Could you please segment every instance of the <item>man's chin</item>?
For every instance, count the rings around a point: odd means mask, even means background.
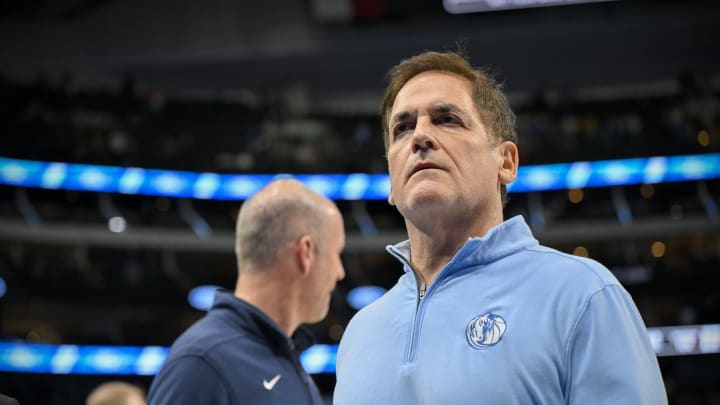
[[[326,318],[329,312],[329,306],[327,306],[323,311],[318,313],[313,319],[306,323],[308,323],[313,324],[321,322]]]
[[[421,211],[445,208],[448,201],[447,195],[437,188],[424,188],[420,190],[415,190],[410,194],[407,197],[403,205],[406,210],[411,211]]]

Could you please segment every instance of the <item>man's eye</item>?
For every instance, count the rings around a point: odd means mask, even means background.
[[[438,123],[445,124],[459,124],[460,122],[456,117],[449,115],[443,115],[445,116],[440,116],[437,120]]]
[[[393,132],[395,136],[401,135],[403,133],[411,129],[409,124],[405,123],[398,123],[394,128]]]

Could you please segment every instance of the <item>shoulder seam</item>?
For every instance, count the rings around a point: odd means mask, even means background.
[[[536,246],[527,249],[530,251],[543,254],[549,254],[563,258],[578,264],[589,270],[593,275],[596,278],[601,282],[603,286],[601,289],[608,286],[614,285],[618,285],[618,283],[612,282],[608,282],[598,275],[594,268],[585,261],[573,255],[564,253],[550,248],[544,247],[544,249],[537,249],[539,248],[543,248],[543,246]],[[601,266],[603,264],[598,264]]]

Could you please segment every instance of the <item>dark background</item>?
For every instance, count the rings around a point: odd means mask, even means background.
[[[626,1],[460,15],[446,14],[440,1],[418,0],[237,2],[67,0],[1,3],[0,8],[0,157],[225,173],[383,173],[386,169],[378,112],[386,71],[399,61],[424,50],[464,49],[474,65],[489,68],[504,85],[517,116],[521,165],[713,152],[720,151],[720,47],[718,43],[719,3],[708,1]],[[7,340],[61,344],[166,345],[203,314],[187,305],[186,294],[194,286],[207,283],[232,288],[236,277],[232,247],[233,220],[242,201],[203,201],[0,186],[0,275],[8,285],[8,294],[0,299],[0,336]],[[581,247],[611,269],[632,294],[648,327],[720,322],[720,222],[706,201],[719,202],[720,184],[718,180],[583,190],[583,201],[572,203],[567,190],[513,195],[505,216],[526,215],[540,241],[559,250],[581,254]],[[382,201],[338,201],[346,222],[348,241],[344,258],[348,278],[339,284],[328,319],[312,328],[321,343],[336,343],[353,312],[344,297],[352,287],[369,284],[391,287],[402,270],[383,250],[384,245],[404,239],[404,225],[395,210]],[[98,383],[115,377],[149,388],[150,377],[0,374],[0,390],[25,404],[77,404]],[[719,404],[720,354],[659,358],[672,404]],[[128,220],[128,237],[107,243],[107,219],[119,213]],[[633,222],[620,224],[615,206],[624,199],[631,209]],[[315,375],[324,394],[332,395],[334,375]],[[200,238],[190,227],[199,217],[212,232]],[[650,248],[661,241],[666,250],[658,257]]]

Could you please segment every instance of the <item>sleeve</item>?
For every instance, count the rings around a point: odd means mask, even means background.
[[[223,405],[231,403],[224,381],[211,365],[201,358],[193,356],[187,356],[175,360],[162,369],[152,382],[148,395],[147,405],[181,405],[202,404]]]
[[[576,324],[568,346],[569,375],[567,389],[567,404],[644,404],[668,404],[664,385],[655,353],[648,337],[647,330],[635,305],[628,293],[619,285],[609,285],[592,295]]]

